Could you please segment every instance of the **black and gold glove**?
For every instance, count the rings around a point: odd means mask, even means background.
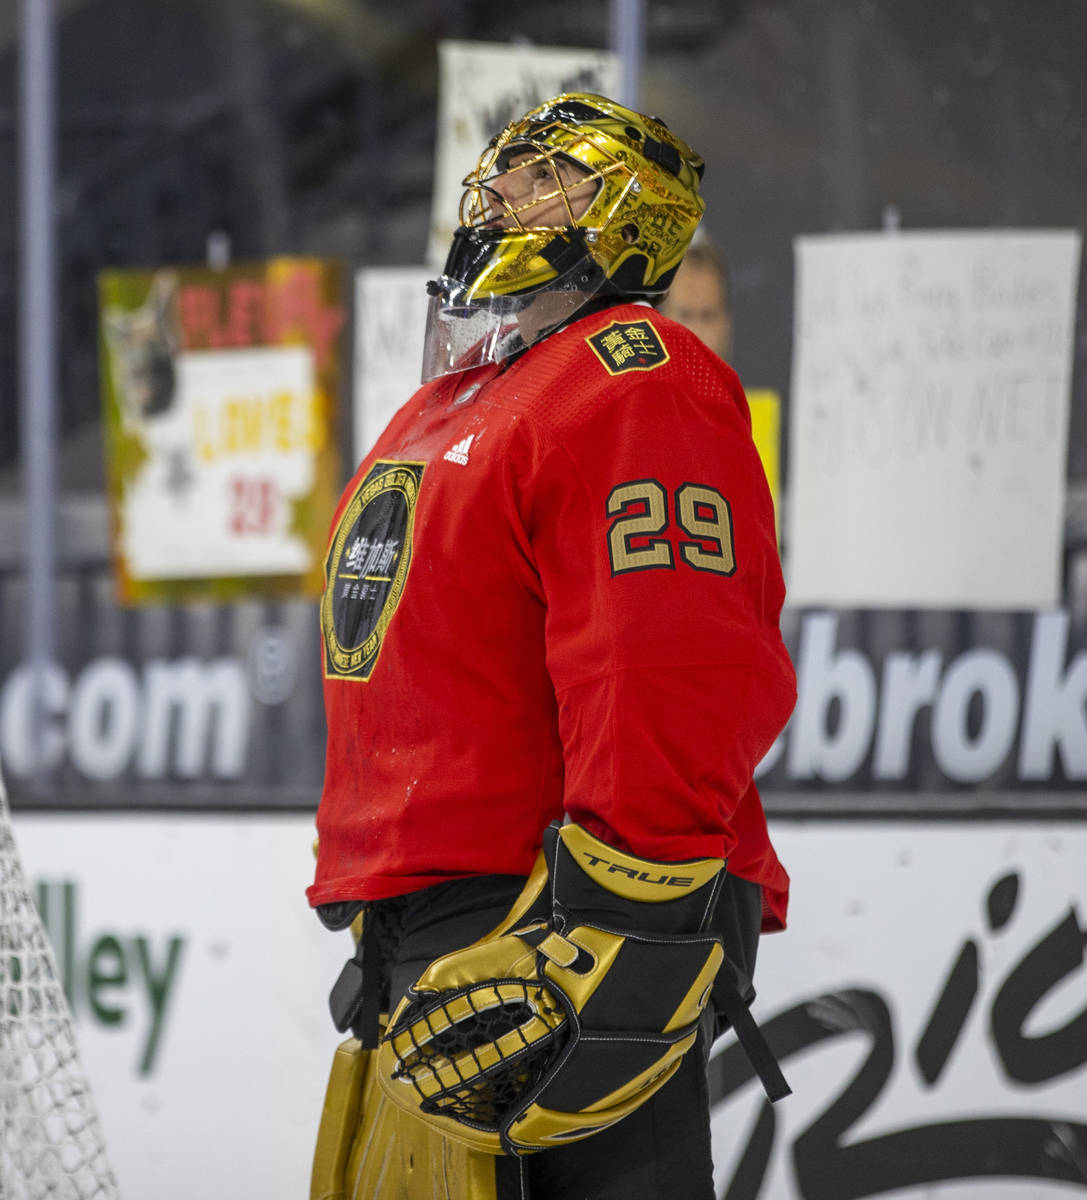
[[[696,1040],[699,1021],[723,958],[719,937],[705,931],[725,873],[721,858],[661,864],[615,850],[578,825],[550,826],[534,871],[506,920],[492,933],[471,946],[437,959],[407,991],[378,1050],[378,1075],[383,1092],[399,1107],[413,1112],[446,1135],[491,1153],[524,1154],[588,1137],[630,1114],[666,1083]]]

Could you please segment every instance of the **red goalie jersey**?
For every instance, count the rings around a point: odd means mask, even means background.
[[[724,856],[732,873],[763,885],[765,930],[784,926],[789,881],[771,846],[752,771],[782,728],[795,702],[795,676],[777,624],[784,597],[770,494],[751,434],[746,400],[736,375],[685,329],[644,306],[629,304],[584,316],[507,365],[451,375],[426,384],[394,418],[345,491],[334,519],[321,609],[328,744],[325,784],[318,814],[319,854],[310,903],[390,897],[460,876],[529,873],[546,824],[565,815],[616,846],[661,862]]]

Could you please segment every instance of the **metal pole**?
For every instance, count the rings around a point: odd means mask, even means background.
[[[645,46],[646,0],[611,0],[610,13],[611,37],[611,48],[618,57],[620,65],[620,89],[619,102],[635,110],[640,109],[641,78]]]
[[[26,546],[26,585],[27,655],[31,674],[30,730],[34,784],[41,786],[45,781],[44,738],[46,672],[53,656],[55,543],[54,510],[55,503],[56,299],[54,193],[55,180],[54,35],[52,0],[22,0],[18,110],[19,148],[20,242],[19,359]]]

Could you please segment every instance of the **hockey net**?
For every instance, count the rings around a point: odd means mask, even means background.
[[[3,780],[0,774],[0,1200],[118,1200],[117,1184],[108,1164],[104,1142],[89,1086],[82,1070],[68,1006],[58,976],[54,956],[24,878],[17,852]]]

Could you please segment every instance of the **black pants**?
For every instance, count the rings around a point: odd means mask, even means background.
[[[691,1200],[714,1200],[706,1065],[712,1043],[729,1025],[712,1003],[707,1008],[698,1044],[665,1086],[626,1119],[586,1140],[521,1158],[496,1158],[500,1200],[657,1200],[665,1196]],[[394,1011],[403,993],[437,957],[465,946],[492,931],[506,915],[525,882],[521,877],[490,876],[438,885],[410,895],[368,905],[368,918],[377,928],[383,959],[383,998]],[[761,888],[728,876],[712,924],[723,940],[727,960],[718,979],[730,975],[729,983],[748,1003],[753,997],[752,979],[761,919]]]

